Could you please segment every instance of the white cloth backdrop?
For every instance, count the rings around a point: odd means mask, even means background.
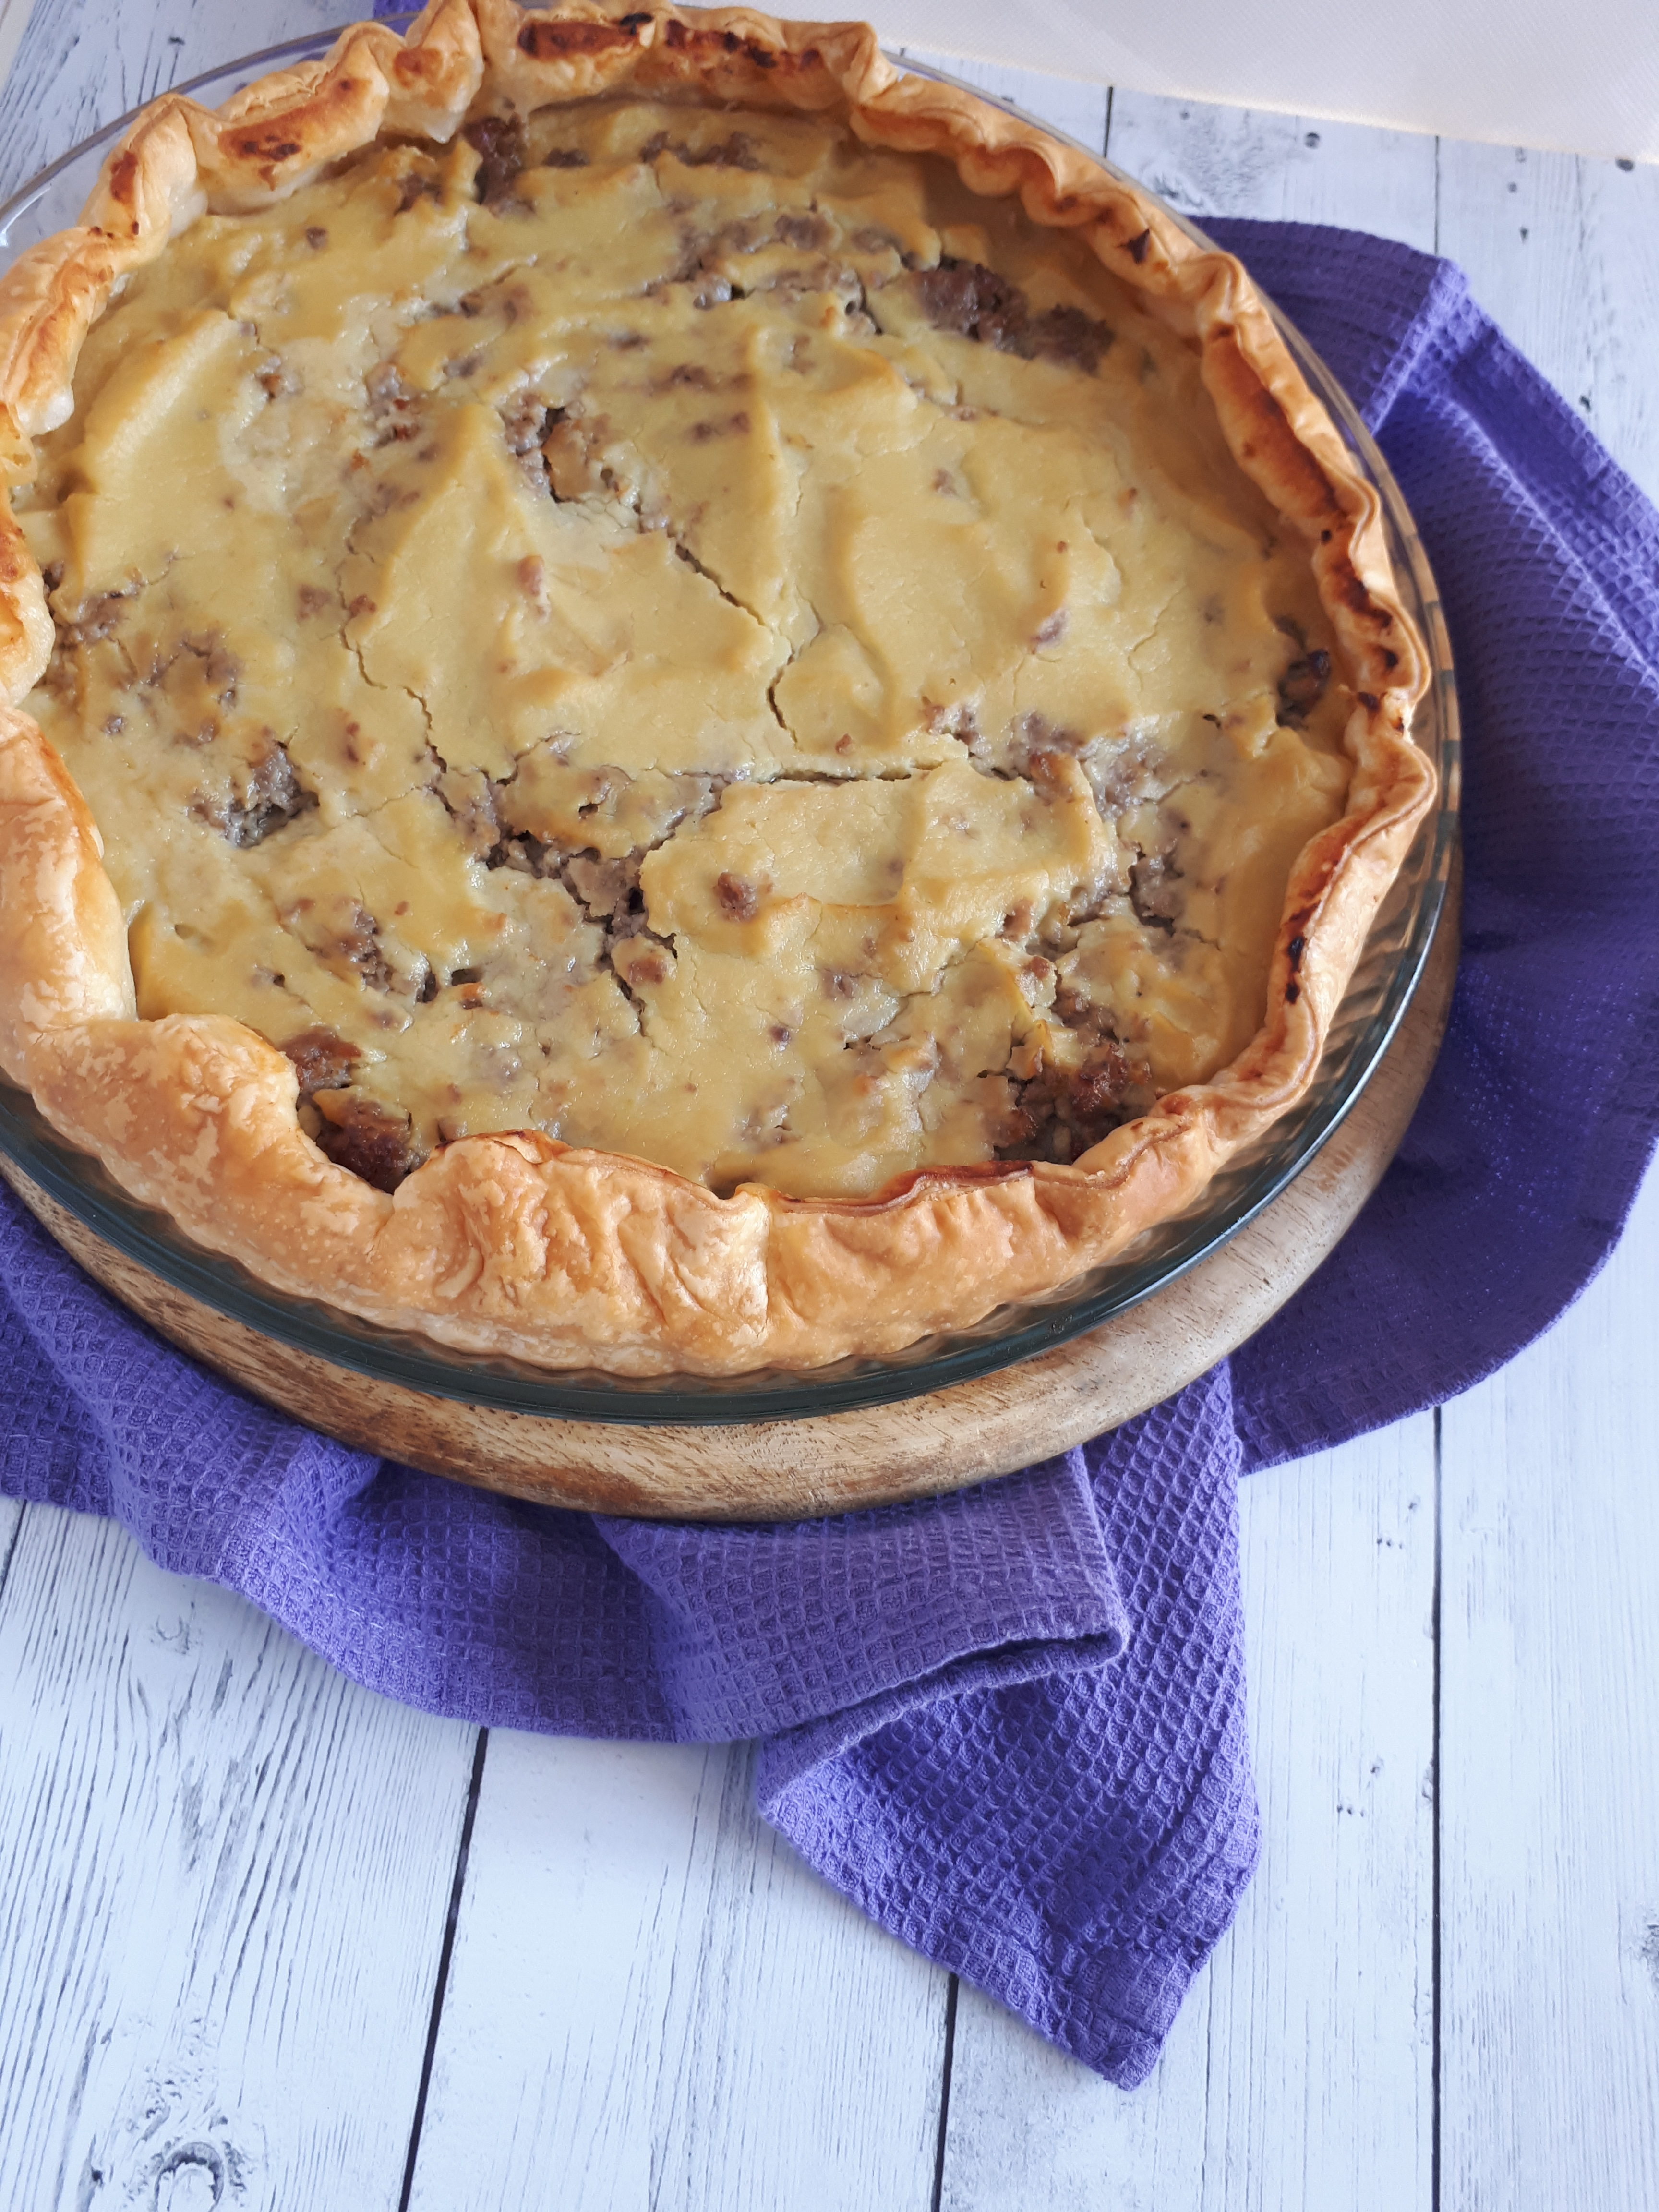
[[[1544,149],[1659,161],[1659,0],[863,0],[885,39],[1158,94]],[[787,0],[774,11],[801,17],[858,10]]]

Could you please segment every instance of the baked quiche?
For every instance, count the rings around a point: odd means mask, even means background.
[[[955,88],[896,73],[868,29],[714,13],[435,0],[404,38],[370,24],[211,113],[171,95],[146,110],[110,159],[82,226],[26,254],[0,286],[0,430],[11,492],[0,570],[0,1060],[60,1130],[195,1237],[276,1285],[466,1349],[622,1372],[726,1372],[884,1353],[1064,1283],[1199,1197],[1218,1164],[1302,1095],[1370,922],[1432,793],[1408,727],[1425,664],[1390,576],[1376,503],[1242,272],[1087,157]]]

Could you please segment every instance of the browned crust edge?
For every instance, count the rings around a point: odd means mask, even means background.
[[[68,417],[79,344],[121,278],[204,210],[250,210],[278,198],[386,129],[447,140],[466,117],[623,90],[837,113],[868,143],[947,156],[975,191],[1019,197],[1034,222],[1080,230],[1103,263],[1201,349],[1203,375],[1238,462],[1310,544],[1321,594],[1355,675],[1358,700],[1344,737],[1354,768],[1347,814],[1305,848],[1291,876],[1261,1031],[1216,1080],[1170,1095],[1070,1166],[1016,1164],[914,1175],[872,1201],[796,1200],[750,1184],[726,1199],[651,1164],[520,1133],[470,1138],[439,1151],[389,1198],[328,1161],[299,1127],[292,1065],[228,1018],[136,1018],[123,921],[86,805],[35,725],[14,709],[46,667],[53,638],[41,580],[5,500],[0,508],[0,1062],[65,1137],[97,1156],[128,1191],[276,1287],[470,1350],[625,1373],[727,1372],[885,1353],[1071,1279],[1194,1200],[1218,1167],[1305,1091],[1370,924],[1434,794],[1432,770],[1407,733],[1429,677],[1425,651],[1396,595],[1376,489],[1362,477],[1237,260],[1199,248],[1158,205],[1076,150],[951,87],[895,72],[867,26],[786,23],[744,9],[681,14],[577,0],[532,15],[507,0],[434,0],[403,39],[380,24],[349,27],[323,60],[259,80],[216,113],[171,94],[147,107],[109,158],[80,225],[27,252],[0,283],[0,462],[10,483],[32,473],[31,440]]]

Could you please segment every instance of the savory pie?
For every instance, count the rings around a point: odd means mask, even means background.
[[[0,425],[16,512],[0,549],[0,1058],[54,1123],[138,1195],[276,1285],[477,1350],[628,1371],[730,1371],[888,1352],[1095,1267],[1176,1210],[1304,1090],[1368,925],[1432,793],[1408,725],[1425,664],[1389,572],[1376,503],[1240,270],[1087,158],[953,88],[896,74],[863,27],[436,0],[404,39],[368,24],[212,114],[171,95],[145,112],[111,160],[82,227],[27,254],[0,288]]]

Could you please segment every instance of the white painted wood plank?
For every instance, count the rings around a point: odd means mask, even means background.
[[[0,0],[0,86],[3,85],[14,63],[31,14],[32,0]]]
[[[784,2203],[815,2212],[927,2212],[933,2182],[946,1977],[876,1930],[809,1871],[751,1812],[751,1757],[744,1749],[573,1743],[503,1732],[490,1737],[415,2174],[411,2212],[497,2212],[501,2206],[548,2203],[546,2176],[561,2174],[560,2212],[619,2212],[658,2205],[680,2212],[770,2212]]]
[[[1106,87],[918,46],[898,49],[902,58],[921,66],[937,67],[990,97],[1012,103],[1097,152],[1104,149],[1109,94]]]
[[[1120,90],[1113,94],[1109,158],[1185,213],[1319,222],[1364,230],[1431,252],[1435,235],[1435,141],[1418,134],[1175,100]]]
[[[0,139],[0,197],[8,196],[31,174],[103,125],[185,78],[234,61],[245,53],[352,20],[350,0],[264,0],[258,9],[224,5],[224,0],[145,0],[139,5],[112,6],[107,0],[45,0],[29,9],[24,0],[10,0],[10,6],[28,15],[14,59],[4,50],[10,11],[0,15],[0,70],[12,62],[0,111],[5,125]]]
[[[1630,1230],[1603,1273],[1558,1327],[1497,1378],[1446,1408],[1443,1431],[1443,2160],[1448,2208],[1522,2203],[1539,2212],[1659,2204],[1659,1375],[1653,1356],[1659,1305],[1659,1176],[1650,1176]]]
[[[1425,1415],[1370,1439],[1251,1479],[1243,1486],[1243,1563],[1252,1737],[1262,1803],[1263,1858],[1237,1922],[1188,1998],[1158,2069],[1128,2098],[1092,2079],[967,1988],[958,2002],[941,2203],[951,2212],[1024,2212],[1042,2202],[1129,2212],[1234,2212],[1242,2206],[1324,2212],[1428,2212],[1432,2124],[1432,1595],[1434,1567],[1432,1416]]]
[[[1440,152],[1440,250],[1467,270],[1476,298],[1582,416],[1650,496],[1659,498],[1659,392],[1652,369],[1659,327],[1659,169],[1519,149],[1448,143]]]
[[[162,1574],[114,1524],[34,1505],[26,1512],[0,1607],[0,2205],[37,2211],[228,2202],[243,2212],[283,2212],[299,2204],[397,2205],[477,1734],[358,1690],[230,1593]]]

